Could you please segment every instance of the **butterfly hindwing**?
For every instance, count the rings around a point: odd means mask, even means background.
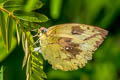
[[[42,35],[41,40],[41,50],[44,58],[51,64],[54,69],[60,69],[65,71],[78,69],[78,65],[81,69],[87,62],[87,60],[91,60],[92,59],[92,55],[97,48],[103,41],[107,34],[107,31],[103,29],[96,27],[91,26],[82,24],[60,24],[62,25],[58,25],[48,28],[48,29],[47,33]]]

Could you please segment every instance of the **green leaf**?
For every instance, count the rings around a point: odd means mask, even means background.
[[[26,33],[22,32],[22,46],[25,53],[25,34]]]
[[[0,62],[1,62],[6,59],[6,56],[7,58],[9,54],[13,51],[16,46],[17,40],[16,42],[16,37],[14,35],[12,38],[12,43],[13,41],[10,51],[9,49],[9,53],[7,49],[7,43],[5,47],[5,45],[2,37],[1,30],[0,32]],[[12,30],[14,30],[13,33],[15,32],[15,29]],[[7,17],[7,16],[6,15],[6,17]]]
[[[3,39],[6,45],[6,33],[5,20],[4,14],[1,10],[0,12],[0,24],[2,35]]]
[[[28,40],[26,38],[25,40],[25,53],[24,57],[23,66],[24,67],[27,61],[29,54],[29,53]]]
[[[42,54],[40,54],[36,52],[32,52],[30,56],[30,58],[29,62],[30,66],[29,65],[30,68],[29,69],[30,71],[28,72],[32,72],[27,74],[31,74],[30,77],[31,80],[44,80],[44,78],[48,78],[47,77],[44,71],[43,70],[43,59],[41,55]]]
[[[40,8],[44,5],[43,4],[40,0],[28,0],[27,3],[26,7],[25,5],[25,10],[32,11],[30,10],[35,10]]]
[[[39,66],[32,66],[33,75],[32,73],[33,76],[35,73],[36,77],[48,78],[47,77],[44,71],[42,69],[41,70]]]
[[[48,78],[47,77],[44,71],[43,70],[43,60],[42,55],[36,52],[33,52],[33,47],[31,42],[33,42],[32,39],[33,41],[33,36],[31,40],[31,36],[32,36],[30,32],[26,32],[25,35],[26,33],[27,39],[29,43],[28,42],[29,48],[28,47],[29,51],[29,54],[27,58],[25,59],[28,60],[22,64],[24,64],[25,65],[27,61],[27,65],[26,71],[27,79],[25,80],[44,80],[44,78]],[[23,42],[24,42],[23,46],[24,44],[24,48],[26,44],[24,43],[27,41],[24,40]]]
[[[4,43],[1,33],[0,34],[0,62],[1,62],[8,56],[7,51],[7,49]]]
[[[30,57],[31,59],[30,54],[28,57],[26,69],[26,80],[30,80],[31,75],[30,77],[31,74],[31,69],[30,71],[31,63],[30,64],[31,60]]]
[[[43,3],[42,2],[38,0],[34,0],[32,3],[32,5],[29,0],[28,1],[27,6],[26,8],[26,4],[22,1],[17,1],[13,0],[11,1],[7,1],[3,4],[3,8],[4,8],[10,11],[17,10],[22,10],[29,11],[38,9],[42,7],[43,5]]]
[[[43,74],[42,72],[34,71],[33,72],[31,75],[34,79],[35,80],[41,80],[43,77],[42,78]]]
[[[25,53],[23,63],[22,67],[24,67],[27,61],[28,61],[29,51],[29,47],[28,43],[29,45],[27,38],[26,37],[26,33],[24,31],[22,34],[22,43],[23,49]]]
[[[16,31],[18,44],[20,44],[20,39],[21,33],[19,24],[16,24]]]
[[[17,10],[22,10],[24,5],[24,3],[19,1],[20,2],[14,1],[7,1],[3,4],[3,8],[4,8],[10,11]]]
[[[33,12],[24,11],[20,10],[17,10],[12,13],[18,18],[22,20],[28,21],[31,22],[45,22],[49,19],[44,15],[39,13]]]
[[[8,52],[10,50],[12,42],[12,36],[13,24],[13,18],[10,16],[8,16],[7,21],[7,27],[6,25],[7,29],[7,41],[8,39],[7,43],[8,47]]]
[[[25,34],[26,33],[22,32],[22,45],[24,52],[26,51],[25,48],[25,43],[26,37],[25,39]],[[22,67],[24,67],[24,65],[25,65],[27,60],[25,55],[24,54],[24,58]]]
[[[40,28],[42,26],[38,23],[34,22],[30,22],[21,20],[22,21],[20,21],[22,26],[27,30],[30,31],[31,30]]]

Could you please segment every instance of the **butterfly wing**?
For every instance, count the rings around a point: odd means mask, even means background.
[[[51,64],[54,69],[60,69],[66,71],[70,70],[74,70],[78,69],[78,65],[81,69],[87,62],[87,60],[91,60],[92,59],[92,55],[94,52],[99,46],[103,41],[107,34],[107,31],[103,29],[96,27],[88,25],[80,24],[60,24],[62,25],[57,25],[49,28],[46,34],[43,34],[41,37],[41,50],[44,58]]]

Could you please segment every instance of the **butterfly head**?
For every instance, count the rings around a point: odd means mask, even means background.
[[[45,34],[47,31],[47,29],[43,27],[42,26],[39,30],[40,33]]]
[[[38,37],[41,38],[41,37],[44,33],[46,36],[47,30],[47,28],[41,27],[38,31],[38,35],[39,33]]]

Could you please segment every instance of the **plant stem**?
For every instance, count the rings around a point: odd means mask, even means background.
[[[16,17],[11,13],[13,12],[10,12],[4,8],[1,8],[0,6],[0,10],[1,10],[7,13],[12,17],[14,18],[12,19],[15,19],[17,21]]]

